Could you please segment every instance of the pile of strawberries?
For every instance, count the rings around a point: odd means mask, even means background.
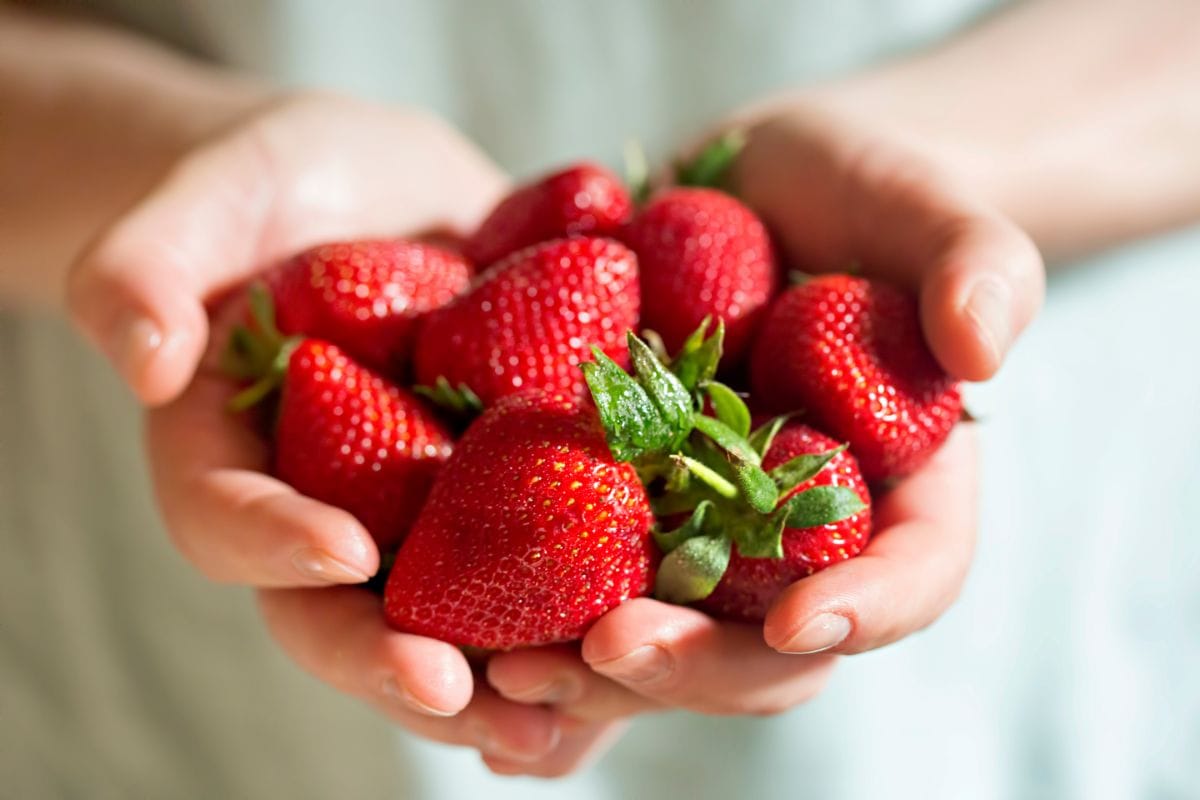
[[[469,647],[499,650],[579,639],[594,620],[626,599],[649,594],[735,620],[759,621],[783,587],[862,551],[871,533],[871,486],[881,486],[914,470],[943,442],[961,414],[960,387],[937,366],[923,339],[913,298],[896,287],[848,275],[811,276],[785,289],[785,270],[764,224],[736,198],[715,188],[676,185],[636,206],[622,182],[605,169],[584,162],[514,190],[459,249],[400,239],[325,244],[294,257],[250,291],[251,319],[232,336],[225,367],[248,386],[232,402],[239,411],[257,405],[273,445],[273,471],[299,491],[357,515],[385,553],[384,614],[393,627]]]

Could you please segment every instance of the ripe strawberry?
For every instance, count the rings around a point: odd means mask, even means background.
[[[432,388],[442,379],[454,386],[466,385],[487,406],[501,397],[532,388],[554,393],[581,395],[585,384],[578,366],[594,343],[618,362],[628,361],[624,330],[637,325],[639,302],[636,258],[626,247],[612,240],[584,237],[549,241],[517,252],[488,269],[469,293],[426,317],[414,355],[417,381]]]
[[[519,187],[500,202],[466,243],[465,252],[478,265],[489,265],[517,250],[551,239],[586,234],[600,236],[614,234],[629,216],[632,206],[628,193],[618,178],[607,169],[589,162],[582,162]]]
[[[826,275],[810,279],[786,292],[774,306],[760,330],[751,358],[751,383],[756,401],[774,411],[805,410],[818,427],[850,445],[866,478],[872,482],[900,477],[916,469],[941,445],[962,413],[960,385],[942,370],[924,342],[915,299],[893,285],[846,275]]]
[[[335,343],[363,364],[395,375],[408,361],[415,338],[416,322],[421,314],[446,304],[469,286],[471,271],[469,263],[457,253],[427,244],[401,239],[387,239],[329,243],[312,248],[287,261],[274,277],[272,286],[280,329],[287,334],[309,335]]]
[[[243,327],[235,331],[226,365],[235,376],[259,379],[230,404],[234,410],[245,410],[278,389],[279,394],[272,436],[272,473],[302,493],[350,512],[362,522],[383,551],[400,543],[415,517],[441,464],[449,457],[453,445],[451,434],[416,396],[351,359],[338,346],[312,338],[284,339],[271,324],[266,290],[259,286],[252,298],[258,330],[252,333]]]
[[[657,331],[670,351],[675,352],[706,317],[723,319],[726,327],[726,364],[734,364],[743,353],[763,312],[779,286],[779,272],[772,243],[764,225],[748,208],[732,196],[713,189],[684,187],[663,191],[637,214],[621,236],[638,256],[643,301],[642,326]]]
[[[867,544],[871,527],[870,495],[853,456],[833,440],[804,425],[790,423],[778,433],[764,456],[762,467],[769,471],[799,456],[810,456],[836,451],[835,455],[813,476],[780,497],[782,503],[806,490],[820,486],[841,486],[851,488],[865,505],[862,510],[836,522],[808,527],[784,527],[782,534],[783,558],[747,558],[734,549],[724,576],[710,595],[699,603],[700,607],[720,617],[746,621],[761,621],[775,599],[787,586],[824,568],[858,555]]]
[[[385,592],[385,614],[392,627],[461,645],[499,650],[579,639],[595,619],[624,600],[647,593],[653,581],[654,549],[649,536],[652,517],[645,492],[631,465],[614,463],[595,412],[574,398],[528,393],[505,398],[477,419],[465,433],[435,483],[426,504],[396,558]]]

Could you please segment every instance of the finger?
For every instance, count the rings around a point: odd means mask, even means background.
[[[70,274],[67,293],[68,306],[79,328],[107,355],[129,385],[143,401],[154,406],[176,396],[188,382],[206,345],[207,329],[204,301],[210,292],[261,266],[259,248],[275,188],[274,179],[262,150],[248,136],[220,142],[181,162],[157,188],[87,250]]]
[[[779,597],[766,616],[763,634],[768,645],[784,653],[836,652],[857,653],[889,644],[931,624],[957,597],[969,567],[974,547],[976,524],[976,433],[972,424],[961,424],[927,465],[877,501],[874,510],[876,534],[862,555],[794,583]]]
[[[637,693],[665,705],[680,706],[707,714],[774,714],[811,698],[824,686],[835,660],[829,657],[798,658],[777,653],[765,646],[758,626],[720,622],[695,609],[669,605],[644,597],[623,604],[600,619],[583,640],[582,657],[593,669]]]
[[[148,414],[146,437],[156,492],[170,535],[181,552],[211,579],[267,587],[316,586],[334,583],[360,583],[379,570],[379,554],[371,536],[350,513],[302,496],[287,485],[263,473],[267,467],[266,446],[244,420],[227,413],[226,404],[236,387],[217,377],[201,373],[181,398]]]
[[[518,761],[484,754],[483,761],[490,770],[499,775],[526,775],[545,778],[558,778],[583,770],[611,748],[628,727],[628,722],[608,722],[602,723],[565,724],[560,743],[543,758],[533,761]]]
[[[470,704],[455,716],[439,718],[416,712],[385,697],[369,700],[377,709],[409,731],[425,738],[447,744],[473,748],[485,757],[513,765],[534,764],[552,755],[562,740],[564,719],[547,708],[512,703],[500,697],[486,686],[477,686]]]
[[[179,395],[191,376],[205,346],[204,301],[285,257],[322,241],[350,236],[363,237],[434,228],[463,230],[489,208],[505,185],[503,175],[451,129],[432,117],[330,96],[316,96],[287,100],[253,122],[213,142],[181,161],[155,190],[92,245],[71,272],[67,303],[78,326],[109,356],[138,396],[147,404],[159,404]]]
[[[752,127],[734,173],[736,189],[777,234],[791,267],[816,272],[844,270],[857,263],[865,272],[904,284],[920,292],[924,328],[934,354],[950,373],[965,380],[984,380],[996,372],[1009,348],[1036,313],[1044,293],[1044,270],[1040,254],[1027,236],[996,211],[966,192],[926,157],[894,137],[870,138],[843,118],[809,110],[775,117]],[[865,119],[862,131],[874,127]]]
[[[962,221],[939,245],[921,282],[920,303],[923,326],[932,351],[946,370],[964,380],[985,380],[996,373],[1019,333],[1032,321],[1044,299],[1044,268],[1038,251],[1025,234],[1003,218],[983,216]]]
[[[474,748],[495,757],[518,762],[538,761],[553,751],[561,736],[559,717],[547,709],[510,703],[485,686],[475,687],[470,666],[458,648],[436,640],[395,631],[386,626],[377,597],[359,589],[342,587],[329,589],[269,590],[259,592],[259,604],[271,634],[301,667],[340,691],[360,697],[411,732],[435,741]]]
[[[486,673],[488,682],[501,696],[518,703],[551,705],[558,711],[576,719],[599,722],[620,719],[639,713],[659,709],[660,705],[596,673],[584,663],[576,650],[564,647],[548,647],[497,654],[489,660]]]
[[[454,646],[428,638],[394,631],[386,625],[378,598],[368,592],[347,586],[324,589],[263,590],[258,593],[259,606],[271,634],[301,667],[319,679],[344,692],[382,704],[428,716],[450,716],[462,711],[472,698],[473,677],[465,656]]]

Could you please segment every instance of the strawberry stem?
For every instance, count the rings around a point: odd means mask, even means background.
[[[649,197],[651,192],[648,163],[645,152],[639,141],[632,138],[626,141],[624,152],[626,180],[632,198],[635,204],[642,205]]]

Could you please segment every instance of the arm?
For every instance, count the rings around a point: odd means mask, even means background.
[[[1200,219],[1200,8],[1193,0],[1037,0],[1024,3],[937,49],[812,93],[769,101],[781,108],[811,104],[833,107],[889,127],[995,205],[1028,232],[1050,260],[1060,260]]]
[[[266,100],[269,92],[241,78],[187,60],[131,36],[85,23],[37,15],[0,4],[0,227],[0,305],[51,304],[59,301],[67,268],[89,240],[146,191],[188,149]]]

